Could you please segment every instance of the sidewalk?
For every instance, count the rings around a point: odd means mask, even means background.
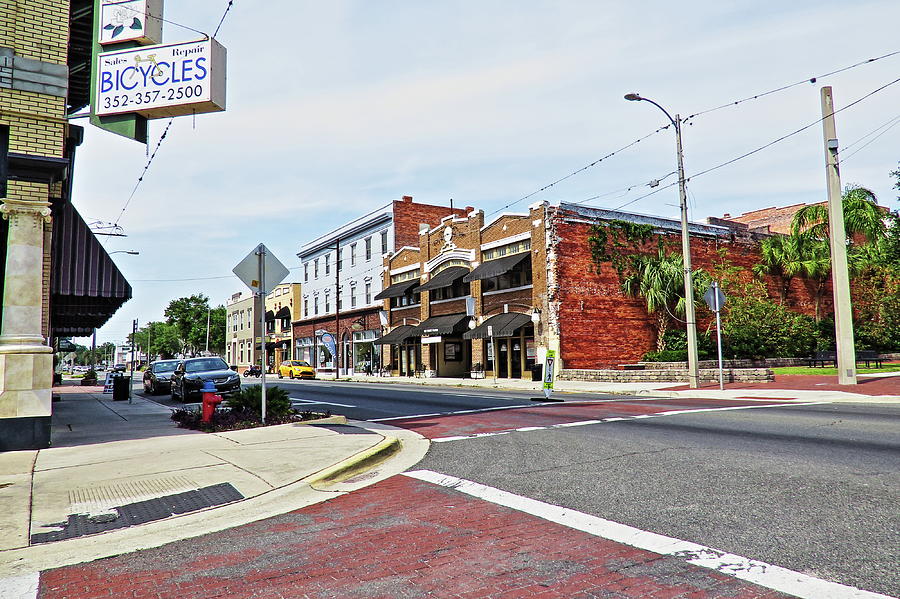
[[[0,453],[0,578],[5,578],[138,550],[237,526],[324,501],[407,470],[425,455],[429,442],[414,432],[369,422],[350,422],[340,415],[308,424],[291,424],[212,434],[178,429],[169,417],[171,409],[135,395],[131,401],[115,401],[99,387],[55,387],[60,400],[54,402],[51,430],[51,449]]]

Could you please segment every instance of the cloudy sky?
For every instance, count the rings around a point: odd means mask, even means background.
[[[235,0],[216,37],[228,50],[227,111],[176,119],[126,209],[122,209],[170,119],[152,121],[149,148],[88,125],[78,153],[73,201],[87,221],[119,222],[128,237],[106,239],[107,250],[138,250],[140,255],[114,254],[135,295],[98,333],[98,341],[124,341],[133,321],[160,320],[169,300],[202,291],[217,305],[244,286],[230,271],[257,243],[264,242],[289,268],[300,265],[295,253],[304,242],[405,194],[420,202],[477,206],[488,214],[519,210],[536,200],[572,202],[677,217],[677,186],[646,197],[652,178],[675,183],[675,139],[671,128],[649,136],[668,120],[651,104],[624,101],[623,94],[636,91],[684,117],[793,84],[788,89],[696,116],[683,127],[685,169],[689,177],[761,147],[820,119],[820,87],[832,85],[837,109],[873,94],[836,115],[842,154],[842,182],[866,185],[892,210],[900,207],[890,174],[900,160],[900,81],[872,94],[900,77],[900,4],[896,0],[676,2],[548,1],[359,1]],[[692,220],[826,198],[821,124],[816,125],[737,162],[689,180],[689,207]],[[187,41],[200,36],[178,25],[213,34],[228,0],[166,1],[165,42]],[[526,200],[517,200],[645,136],[636,144]],[[833,71],[897,52],[887,57],[828,76]]]

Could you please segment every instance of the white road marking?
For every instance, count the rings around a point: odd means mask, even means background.
[[[760,586],[806,599],[896,599],[888,596],[817,578],[781,567],[721,551],[698,544],[646,531],[559,506],[511,493],[471,481],[426,470],[404,472],[407,476],[453,489],[472,496],[606,539],[656,553],[684,559],[688,563],[707,568]]]
[[[7,578],[0,579],[0,599],[31,599],[37,597],[39,588],[39,573],[35,572]]]
[[[600,420],[588,420],[540,426],[523,427],[489,432],[477,433],[470,435],[445,437],[430,439],[435,443],[473,439],[508,434],[514,432],[527,432],[560,428],[583,426],[613,422],[654,418],[676,415],[708,412],[729,411],[752,409],[817,405],[830,403],[825,401],[784,404],[772,404],[741,406],[735,406],[711,408],[699,408],[679,410],[673,410],[650,414],[643,414],[621,417],[611,417]],[[462,413],[468,412],[454,412],[446,415]]]
[[[291,397],[291,402],[303,405],[308,405],[321,404],[328,405],[351,408],[355,408],[357,406],[347,404],[306,399]]]
[[[378,419],[368,419],[372,422],[381,422],[393,420],[414,419],[419,418],[479,413],[492,411],[516,409],[528,407],[532,407],[536,405],[548,405],[544,403],[531,403],[512,406],[498,406],[483,408],[437,413],[409,415],[382,418]],[[552,405],[559,405],[555,403]]]

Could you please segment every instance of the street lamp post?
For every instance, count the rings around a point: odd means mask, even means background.
[[[680,116],[676,114],[674,118],[660,105],[654,101],[643,97],[636,93],[630,93],[623,96],[628,101],[646,101],[660,109],[669,119],[675,129],[676,138],[680,204],[684,274],[685,314],[687,337],[688,361],[688,376],[690,388],[699,388],[699,376],[696,323],[692,279],[686,191],[686,182],[684,174]]]

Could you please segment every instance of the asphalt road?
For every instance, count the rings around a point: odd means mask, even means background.
[[[267,386],[274,385],[287,389],[295,407],[300,410],[327,411],[344,415],[351,419],[364,420],[381,420],[402,417],[453,413],[466,410],[533,405],[532,397],[541,397],[537,392],[505,391],[464,387],[424,387],[420,385],[405,385],[401,383],[356,383],[343,381],[278,379],[273,376],[266,379]],[[137,383],[134,388],[136,393],[170,407],[178,407],[182,405],[180,401],[173,401],[168,394],[151,396],[145,394],[141,385]],[[600,394],[567,394],[566,399],[602,398],[614,396]],[[242,386],[259,384],[259,378],[242,378]]]
[[[657,533],[691,541],[860,588],[900,596],[900,441],[900,406],[829,404],[825,405],[697,413],[568,428],[523,432],[433,444],[429,454],[416,466],[470,480]]]

